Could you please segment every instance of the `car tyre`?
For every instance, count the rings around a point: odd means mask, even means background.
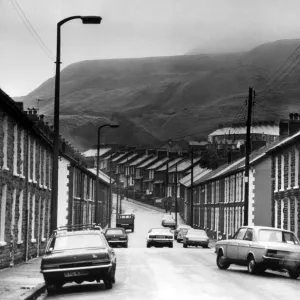
[[[223,252],[220,252],[217,256],[216,263],[219,269],[224,270],[228,269],[230,265],[231,264],[227,262],[224,256]]]
[[[297,270],[288,270],[288,274],[291,279],[297,279],[299,276],[299,271]]]
[[[150,248],[150,246],[151,245],[147,244],[147,248]]]
[[[112,280],[107,280],[109,281],[104,281],[105,287],[107,289],[112,289],[113,285]]]
[[[248,266],[247,264],[248,269],[248,273],[251,274],[258,274],[259,269],[257,265],[253,256],[250,256],[248,260]]]
[[[203,248],[209,248],[209,246],[210,245],[206,244],[201,247]]]
[[[187,248],[187,244],[185,243],[183,243],[183,248]]]
[[[169,248],[173,248],[173,244],[172,242],[169,246]]]
[[[124,244],[124,248],[128,248],[128,242]]]

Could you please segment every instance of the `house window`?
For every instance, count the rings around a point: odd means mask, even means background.
[[[16,243],[21,244],[23,242],[22,239],[22,230],[23,214],[23,190],[20,191],[19,200],[19,210],[18,227],[18,242]]]
[[[32,179],[34,183],[37,183],[36,178],[36,142],[37,141],[33,140],[33,164],[32,162],[33,170],[33,175]]]
[[[3,141],[3,164],[2,168],[5,170],[9,170],[7,163],[8,163],[8,117],[6,116],[4,116],[3,123],[3,134],[4,132]]]
[[[214,203],[215,201],[214,197],[215,199],[215,182],[212,182],[211,189],[211,203]]]
[[[207,226],[207,207],[205,207],[204,210],[204,227],[206,230]]]
[[[11,220],[11,235],[14,239],[14,235],[15,219],[15,214],[16,198],[17,191],[15,188],[13,191],[12,207]]]
[[[275,160],[275,188],[274,192],[278,192],[278,158],[276,155]]]
[[[149,179],[151,179],[151,181],[154,177],[154,170],[150,170],[149,173]]]
[[[280,228],[283,229],[284,227],[284,200],[281,200],[281,213],[280,211],[281,224]]]
[[[219,208],[215,208],[215,229],[218,234],[219,228]]]
[[[16,123],[14,126],[14,134],[13,132],[14,138],[13,156],[13,175],[17,176],[19,175],[18,172],[18,126]]]
[[[35,221],[36,217],[35,208],[35,194],[33,194],[32,197],[32,208],[31,213],[32,211],[31,227],[31,242],[36,242],[35,235]],[[30,202],[30,197],[29,200]]]
[[[50,191],[51,189],[52,182],[52,178],[51,175],[52,177],[51,171],[52,173],[52,164],[51,157],[49,154],[48,169],[48,186]]]
[[[28,137],[28,160],[27,158],[28,162],[28,180],[30,183],[32,179],[31,174],[31,139],[29,135]]]
[[[214,211],[215,210],[211,209],[211,225],[210,223],[211,227],[210,229],[213,230],[215,229],[214,218]]]
[[[205,204],[207,204],[207,193],[208,191],[207,184],[205,184]]]
[[[2,186],[2,194],[1,207],[1,211],[0,228],[0,246],[4,246],[6,245],[5,238],[5,229],[6,211],[7,191],[7,186],[6,184]]]
[[[290,189],[291,187],[291,162],[292,164],[291,152],[288,152],[288,185],[287,189]]]
[[[42,212],[42,232],[41,237],[42,235],[42,241],[45,241],[45,230],[46,214],[46,198],[43,199],[41,196],[41,203],[43,200],[42,207],[43,205]]]
[[[44,150],[44,154],[43,161],[44,161],[43,166],[43,180],[44,178],[43,182],[44,180],[43,186],[44,184],[44,188],[47,188],[47,179],[46,181],[47,177],[46,175],[47,173],[47,152],[48,151]]]
[[[20,151],[21,149],[20,158],[20,175],[23,179],[24,177],[24,144],[25,136],[23,128],[21,131],[20,140]]]
[[[279,190],[283,191],[284,189],[284,155],[281,155],[281,189]]]
[[[289,230],[290,232],[291,228],[291,205],[289,197],[287,200],[287,230]]]
[[[298,215],[298,201],[297,197],[294,197],[294,225],[295,223],[294,227],[295,225],[294,229],[295,235],[298,236],[298,222],[299,224]]]
[[[295,183],[294,188],[299,188],[298,181],[299,177],[298,179],[299,175],[299,151],[296,147],[295,149]]]
[[[42,148],[40,145],[39,150],[39,186],[42,187]]]
[[[224,210],[224,234],[227,234],[227,207],[225,207]]]
[[[278,202],[276,199],[274,202],[274,227],[277,228],[278,228]]]

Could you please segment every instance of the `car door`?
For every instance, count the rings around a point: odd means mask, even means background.
[[[228,240],[227,249],[227,258],[231,259],[232,260],[238,260],[238,251],[239,243],[243,238],[247,229],[248,228],[240,228],[236,233],[233,238],[233,239]]]
[[[239,241],[238,254],[238,260],[241,262],[245,262],[247,259],[247,255],[251,246],[251,245],[253,242],[253,230],[252,228],[248,228],[244,236],[243,240],[241,240]]]

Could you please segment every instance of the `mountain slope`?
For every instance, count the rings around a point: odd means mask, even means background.
[[[105,129],[105,141],[129,144],[157,144],[166,139],[176,137],[182,137],[192,134],[197,133],[196,137],[206,137],[209,132],[215,129],[218,123],[231,122],[241,108],[246,98],[249,86],[253,86],[258,91],[264,87],[270,76],[286,59],[300,43],[300,40],[286,40],[262,45],[246,53],[215,55],[190,55],[167,57],[128,59],[119,59],[88,61],[79,62],[66,67],[61,73],[61,133],[77,147],[85,148],[95,144],[97,135],[97,126],[112,120],[119,122],[121,126],[116,130]],[[272,91],[270,98],[263,101],[263,105],[284,116],[292,110],[297,110],[297,99],[299,95],[299,89],[296,81],[299,73],[297,69],[288,77],[289,81],[278,86],[278,90]],[[46,115],[48,120],[52,119],[53,108],[54,78],[51,78],[27,96],[15,100],[23,101],[26,107],[35,106],[34,98],[40,98],[40,112]],[[273,119],[277,117],[262,109],[254,108],[255,118]]]

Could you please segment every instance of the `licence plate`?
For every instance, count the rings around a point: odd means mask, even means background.
[[[73,271],[69,272],[65,272],[64,275],[66,277],[70,277],[83,276],[88,275],[88,271]]]
[[[298,263],[294,261],[288,261],[283,260],[279,261],[280,266],[281,265],[290,266],[294,266],[298,265]]]

